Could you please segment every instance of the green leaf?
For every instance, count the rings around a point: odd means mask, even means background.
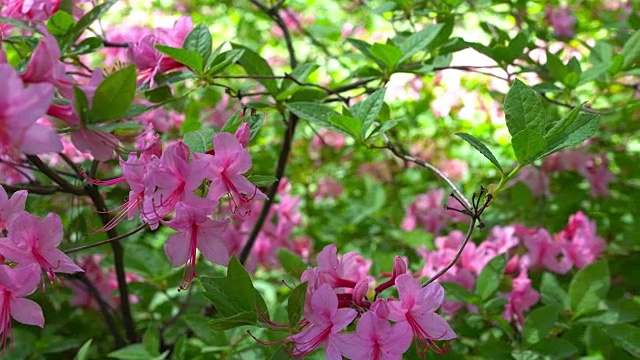
[[[360,138],[365,138],[367,132],[380,113],[383,107],[386,88],[382,88],[377,90],[366,98],[365,100],[351,107],[351,111],[354,116],[362,121],[362,126],[360,134]]]
[[[207,75],[215,75],[220,73],[240,60],[244,54],[245,50],[241,49],[232,49],[234,50],[227,51],[220,54],[214,59],[206,72]]]
[[[579,84],[580,80],[580,76],[579,74],[574,72],[569,72],[562,81],[567,87],[572,89],[576,87]]]
[[[527,314],[523,330],[523,338],[527,344],[535,344],[543,340],[549,333],[558,319],[558,311],[556,307],[552,306],[546,306],[536,309]]]
[[[609,270],[606,261],[599,261],[588,266],[582,269],[575,275],[570,284],[569,289],[570,305],[575,317],[596,309],[598,305],[605,297],[609,289],[610,280]]]
[[[255,325],[258,320],[255,312],[247,311],[243,311],[238,313],[237,313],[230,316],[218,317],[213,318],[209,323],[212,329],[218,331],[222,331],[242,326],[249,325]]]
[[[543,103],[535,91],[524,84],[520,80],[516,79],[506,96],[504,106],[504,110],[508,129],[510,134],[514,136],[525,129],[530,129],[535,131],[539,134],[543,134],[546,126],[546,116]]]
[[[620,343],[624,349],[637,358],[640,357],[640,328],[627,324],[620,324],[618,325],[608,326],[605,331],[610,337]]]
[[[253,140],[262,126],[265,118],[265,113],[260,113],[256,114],[250,115],[244,118],[249,125],[250,129],[250,140]]]
[[[231,43],[232,47],[235,49],[243,49],[245,54],[240,58],[239,63],[249,75],[269,76],[273,76],[273,72],[267,61],[262,58],[259,54],[239,44]],[[257,79],[257,81],[263,85],[271,95],[276,96],[279,92],[278,86],[275,79]]]
[[[161,338],[160,332],[158,330],[155,326],[150,326],[144,334],[142,339],[142,343],[147,352],[153,356],[157,356],[161,353],[159,353]]]
[[[535,160],[545,149],[547,145],[547,142],[541,134],[532,128],[526,128],[513,136],[511,142],[517,159],[520,165],[523,166]]]
[[[459,284],[451,282],[442,282],[441,284],[445,291],[445,295],[448,299],[459,302],[467,304],[467,303],[474,304],[480,304],[481,300],[478,296]]]
[[[101,38],[95,37],[88,37],[82,41],[75,47],[73,51],[69,52],[64,55],[64,58],[87,54],[95,52],[103,48],[103,42]]]
[[[66,35],[70,30],[74,28],[75,20],[72,15],[64,11],[57,11],[47,22],[47,29],[53,36],[60,37]]]
[[[144,95],[146,99],[153,103],[161,103],[166,101],[172,98],[172,93],[170,87],[166,85],[160,86],[144,92]]]
[[[289,103],[285,104],[288,110],[295,114],[300,118],[325,128],[344,133],[343,130],[336,127],[329,121],[329,117],[340,114],[328,107],[317,103],[307,102],[301,102],[297,103]]]
[[[400,121],[396,120],[388,120],[378,126],[371,132],[368,135],[365,139],[369,139],[370,138],[386,132],[394,127],[400,123]]]
[[[370,51],[373,56],[382,61],[387,69],[392,70],[402,57],[402,51],[396,47],[392,45],[388,44],[374,43],[371,47]]]
[[[576,118],[561,134],[561,135],[549,140],[543,152],[538,158],[541,158],[550,154],[566,148],[581,144],[585,140],[589,138],[595,134],[598,128],[600,119],[599,115],[584,112],[579,114]]]
[[[300,256],[286,249],[282,248],[278,250],[278,260],[281,265],[286,272],[290,275],[295,277],[299,279],[303,271],[306,267]]]
[[[640,318],[640,304],[630,299],[623,299],[625,298],[615,301],[607,302],[606,307],[592,314],[581,317],[576,322],[581,324],[596,325],[613,325],[638,321]]]
[[[380,68],[385,68],[386,64],[382,61],[372,54],[371,49],[372,46],[368,43],[364,41],[356,39],[348,38],[347,41],[348,42],[359,50],[362,54],[371,59],[375,61]]]
[[[295,360],[296,358],[291,355],[289,350],[284,346],[280,346],[273,354],[270,358],[270,360]]]
[[[208,59],[211,54],[212,50],[212,37],[206,25],[200,23],[194,27],[184,40],[182,47],[184,49],[194,51],[200,54],[203,60]]]
[[[620,54],[623,58],[622,66],[622,70],[625,70],[632,66],[640,57],[640,30],[636,30],[630,38],[626,41]]]
[[[582,85],[595,80],[601,76],[607,73],[608,70],[611,65],[611,62],[607,62],[605,63],[600,63],[593,66],[580,74],[580,80],[578,85]]]
[[[277,178],[273,176],[269,175],[252,175],[247,179],[250,181],[255,185],[259,187],[262,187],[269,186],[277,181]]]
[[[91,118],[92,122],[102,122],[110,120],[114,120],[122,118],[127,112],[133,101],[136,90],[136,67],[132,65],[113,73],[104,79],[97,88],[93,98],[91,112]]]
[[[489,262],[484,268],[478,277],[476,284],[476,289],[475,293],[479,295],[481,299],[486,301],[488,299],[496,292],[502,280],[506,263],[506,259],[504,255],[498,255]]]
[[[89,356],[89,352],[91,349],[91,347],[93,339],[89,339],[83,344],[74,358],[74,360],[87,360]]]
[[[544,341],[531,346],[531,350],[533,350],[539,353],[546,355],[545,360],[558,360],[570,358],[578,352],[578,348],[570,342],[563,339],[553,338],[551,339],[547,339]],[[582,360],[587,360],[583,356]]]
[[[220,331],[212,331],[210,321],[210,319],[198,314],[188,314],[180,317],[180,319],[184,321],[188,328],[201,340],[208,345],[223,346],[228,344],[229,342],[224,333]]]
[[[255,310],[254,305],[254,297],[255,290],[253,287],[252,281],[247,271],[237,258],[234,256],[229,262],[227,270],[227,280],[228,284],[233,285],[237,297],[241,299],[241,303],[238,304],[244,309],[251,310]]]
[[[424,29],[411,35],[404,40],[400,46],[400,48],[402,55],[398,62],[401,63],[411,58],[412,56],[420,51],[425,50],[437,36],[443,28],[443,24],[437,24],[428,26]]]
[[[297,327],[298,322],[302,318],[305,302],[307,288],[308,282],[303,282],[294,288],[289,295],[287,309],[288,317],[290,326],[293,328]]]
[[[560,120],[554,123],[552,127],[543,137],[549,142],[553,142],[562,137],[566,130],[574,123],[580,112],[585,103],[583,103],[578,106],[574,108]]]
[[[171,360],[185,360],[188,347],[188,339],[187,335],[182,335],[175,344],[173,348]]]
[[[470,134],[459,132],[455,134],[467,142],[475,148],[479,152],[484,156],[495,166],[499,169],[501,173],[505,173],[504,172],[499,162],[496,158],[488,148],[482,141]]]
[[[88,100],[85,93],[78,87],[74,86],[75,107],[79,117],[84,124],[89,120],[87,115],[89,111],[89,107]]]
[[[329,117],[329,121],[341,132],[353,137],[357,140],[360,140],[362,124],[361,120],[349,116],[339,115],[334,115]]]
[[[192,153],[204,153],[213,147],[212,139],[214,134],[215,134],[215,130],[211,128],[202,128],[195,131],[189,132],[183,136],[183,142],[189,147]]]
[[[557,81],[563,81],[567,74],[568,70],[563,62],[559,58],[558,56],[548,51],[546,55],[547,59],[546,66],[553,78]]]
[[[299,82],[304,82],[309,76],[311,74],[317,70],[319,66],[314,63],[307,63],[299,65],[291,72],[290,77],[294,79]],[[291,79],[284,79],[280,87],[280,94],[275,98],[280,101],[285,99],[292,95],[302,87],[295,82]]]
[[[155,48],[162,53],[182,64],[187,66],[199,74],[203,73],[204,60],[201,54],[195,51],[180,48],[176,48],[163,45],[156,45]]]
[[[107,355],[108,357],[117,359],[126,360],[147,360],[155,358],[152,354],[149,354],[145,347],[141,344],[133,344],[126,347],[117,350],[112,352]]]
[[[548,272],[544,272],[542,275],[540,289],[541,299],[544,304],[555,306],[559,310],[563,311],[569,309],[570,305],[569,300],[569,296],[565,290],[561,287],[554,275]]]
[[[91,24],[104,15],[118,0],[110,0],[112,1],[107,1],[93,8],[79,19],[74,28],[70,39],[68,44],[74,43]],[[64,53],[63,49],[60,50]]]

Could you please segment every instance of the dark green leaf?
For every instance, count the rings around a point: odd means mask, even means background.
[[[557,81],[563,81],[568,72],[568,70],[563,62],[559,58],[557,55],[551,53],[551,52],[547,51],[547,61],[546,66],[553,78]]]
[[[571,308],[576,316],[596,309],[598,305],[605,297],[609,289],[610,283],[610,279],[608,266],[605,261],[599,261],[588,266],[582,269],[575,275],[570,284],[569,290],[570,302]]]
[[[546,355],[545,360],[560,360],[570,358],[578,352],[578,348],[570,342],[563,339],[553,338],[551,339],[547,339],[532,346],[531,345],[531,349],[539,353]]]
[[[87,360],[89,357],[89,352],[91,349],[91,347],[93,339],[88,339],[82,346],[74,358],[74,360]]]
[[[155,358],[153,355],[148,353],[144,346],[141,344],[133,344],[126,347],[117,350],[112,352],[107,355],[108,357],[117,359],[126,360],[147,360]]]
[[[339,115],[333,115],[329,117],[329,122],[336,128],[340,130],[340,132],[353,137],[358,140],[360,139],[362,124],[361,120],[349,116]]]
[[[561,287],[554,275],[548,272],[544,272],[542,275],[540,288],[541,298],[542,302],[548,305],[552,305],[556,307],[560,311],[569,309],[569,296],[565,290]]]
[[[299,255],[293,253],[286,249],[282,248],[278,250],[278,258],[279,262],[285,271],[290,275],[296,278],[300,277],[302,272],[305,268],[305,265]]]
[[[445,291],[445,295],[448,299],[459,302],[467,304],[480,304],[481,300],[478,296],[459,284],[451,282],[442,282],[441,284]]]
[[[124,117],[132,103],[136,92],[136,67],[132,65],[113,73],[104,79],[97,88],[92,102],[91,115],[92,122],[102,122],[110,120],[115,120]]]
[[[160,332],[158,330],[155,326],[150,326],[144,334],[142,339],[142,343],[147,352],[153,356],[157,356],[161,353],[159,353],[161,338]]]
[[[65,58],[96,52],[104,47],[102,39],[95,37],[89,37],[80,42],[72,51],[64,55]]]
[[[595,325],[612,325],[624,323],[634,322],[640,319],[640,304],[630,299],[620,299],[616,301],[607,302],[605,309],[599,310],[593,314],[581,317],[577,321],[577,323]]]
[[[505,97],[504,109],[508,130],[513,137],[524,129],[530,129],[535,131],[539,134],[544,133],[546,122],[546,116],[543,103],[535,91],[524,84],[520,80],[516,79]]]
[[[208,75],[215,75],[220,73],[240,60],[244,54],[244,49],[234,49],[229,51],[224,52],[218,55],[212,62],[206,73]]]
[[[401,63],[411,58],[415,54],[422,50],[426,50],[429,45],[436,37],[443,28],[443,24],[436,24],[428,26],[424,29],[411,35],[404,40],[400,46],[400,48],[402,55],[398,62]]]
[[[298,322],[302,318],[305,302],[307,288],[308,282],[303,282],[294,288],[289,295],[287,309],[288,317],[290,326],[293,328],[297,327]]]
[[[190,148],[192,153],[204,153],[213,147],[212,139],[214,134],[215,134],[215,130],[211,128],[201,128],[200,130],[189,132],[183,136],[183,142]]]
[[[608,326],[605,331],[609,336],[621,344],[623,348],[635,357],[638,358],[640,357],[640,328],[627,324],[620,324],[618,325]]]
[[[277,178],[273,176],[269,175],[251,175],[248,179],[255,185],[259,187],[264,187],[269,186],[277,181]]]
[[[552,128],[544,135],[545,139],[549,142],[554,142],[558,139],[565,135],[565,131],[574,123],[580,112],[585,103],[583,103],[578,106],[574,108],[560,120],[554,123]]]
[[[249,75],[268,76],[273,76],[273,71],[267,62],[257,53],[239,44],[232,43],[232,47],[235,49],[243,49],[245,54],[240,58],[239,63]],[[267,90],[271,95],[276,96],[279,92],[278,86],[274,78],[264,78],[262,79],[257,79]]]
[[[367,57],[373,60],[377,63],[380,68],[384,68],[386,67],[385,63],[376,57],[371,53],[371,45],[368,43],[364,41],[356,39],[348,38],[347,41],[348,42],[361,52]]]
[[[535,344],[543,340],[549,333],[558,319],[558,311],[556,307],[552,306],[545,306],[534,310],[527,314],[523,330],[523,338],[526,343],[531,344]]]
[[[489,262],[483,269],[478,277],[476,284],[476,289],[475,293],[479,295],[482,300],[487,300],[496,292],[502,280],[506,263],[506,259],[504,255],[498,255]]]
[[[402,51],[393,45],[377,43],[372,45],[370,50],[371,54],[384,63],[384,68],[392,70],[402,57]]]
[[[582,142],[595,134],[598,128],[600,119],[599,115],[584,112],[579,114],[573,122],[562,132],[560,136],[555,137],[552,141],[549,141],[541,155],[537,158],[541,158],[550,154],[556,152],[565,148],[575,146],[581,144]]]
[[[286,349],[284,346],[280,346],[274,353],[271,357],[270,360],[293,360],[297,358],[293,357],[290,353],[290,350]]]
[[[163,85],[165,86],[160,86],[149,90],[143,93],[146,99],[153,103],[161,103],[166,101],[172,98],[172,94],[170,86]]]
[[[459,132],[454,134],[460,137],[471,145],[479,152],[484,156],[495,166],[499,169],[501,173],[505,173],[504,172],[499,162],[489,149],[484,144],[482,141],[470,134]]]
[[[78,115],[83,123],[87,122],[88,118],[87,119],[87,114],[89,111],[89,107],[88,100],[85,93],[79,88],[74,86],[75,107]]]
[[[640,30],[636,30],[630,38],[626,41],[620,54],[623,58],[622,66],[622,70],[630,68],[640,57]]]
[[[545,150],[547,143],[544,137],[538,132],[532,128],[526,128],[512,137],[512,146],[520,165],[523,166],[533,161]]]
[[[242,326],[249,325],[255,325],[258,320],[255,312],[247,311],[243,311],[230,316],[220,317],[216,317],[211,320],[210,323],[211,328],[217,331],[222,331]]]
[[[312,74],[319,66],[313,63],[308,63],[299,65],[295,68],[289,76],[294,79],[298,82],[302,82],[306,81],[310,74]],[[298,90],[302,87],[291,79],[284,79],[280,87],[280,93],[277,97],[277,100],[283,100],[294,94]]]
[[[184,40],[183,45],[183,49],[194,51],[200,54],[203,60],[208,59],[211,54],[212,48],[212,37],[206,25],[200,23],[194,27]]]
[[[340,114],[332,109],[318,103],[304,102],[298,103],[287,103],[286,105],[287,109],[302,119],[306,120],[322,127],[337,131],[343,132],[341,129],[337,128],[329,121],[329,117]]]
[[[155,48],[162,53],[182,64],[187,66],[196,72],[200,74],[203,72],[204,61],[201,54],[195,51],[180,48],[176,48],[163,45],[156,45]]]
[[[80,18],[74,28],[73,33],[70,39],[69,43],[74,43],[90,25],[105,14],[118,0],[110,0],[96,6]]]
[[[388,120],[378,126],[371,132],[369,134],[366,138],[367,139],[386,132],[394,127],[400,123],[398,120]]]

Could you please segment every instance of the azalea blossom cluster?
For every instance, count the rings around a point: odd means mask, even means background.
[[[477,278],[488,263],[497,256],[504,256],[508,258],[505,273],[512,275],[512,290],[502,295],[508,301],[502,316],[508,321],[515,321],[522,327],[524,320],[523,314],[538,302],[540,297],[538,292],[532,288],[528,275],[529,271],[545,270],[564,275],[574,267],[580,269],[594,262],[604,250],[604,240],[597,235],[595,224],[582,211],[570,216],[567,226],[561,231],[553,235],[543,228],[533,229],[517,224],[503,227],[497,226],[492,229],[488,238],[478,245],[469,241],[458,262],[436,281],[457,283],[470,291],[475,285]],[[464,240],[464,234],[456,230],[445,236],[435,237],[436,250],[430,251],[423,247],[417,252],[425,259],[425,266],[420,270],[419,275],[426,278],[431,278],[452,261]],[[464,307],[464,304],[446,299],[442,307],[444,312],[452,315]],[[469,311],[475,311],[474,307],[468,306]]]
[[[589,183],[591,194],[594,198],[600,197],[604,198],[608,197],[609,193],[608,187],[610,182],[613,181],[614,177],[609,168],[609,162],[606,154],[592,153],[586,152],[584,148],[566,150],[552,154],[544,159],[540,169],[530,166],[524,168],[518,176],[518,180],[524,182],[531,190],[534,195],[539,196],[548,196],[551,194],[550,187],[550,178],[551,174],[567,171],[571,171],[578,172]]]
[[[437,235],[444,228],[451,222],[458,222],[467,220],[466,216],[457,212],[445,209],[442,204],[444,199],[445,193],[444,189],[433,189],[424,194],[417,195],[413,201],[408,205],[406,214],[401,226],[402,230],[410,231],[415,230],[419,225],[426,231]]]
[[[43,327],[45,322],[42,310],[38,304],[25,298],[36,290],[40,283],[44,292],[47,279],[52,285],[58,278],[56,273],[73,273],[84,271],[62,252],[58,248],[63,236],[63,229],[60,217],[54,213],[50,213],[43,219],[24,211],[27,195],[27,191],[17,191],[9,198],[4,188],[0,186],[0,259],[2,263],[0,267],[0,331],[3,335],[0,344],[5,349],[7,341],[12,335],[11,318],[21,323]]]
[[[302,320],[297,324],[298,332],[285,338],[293,346],[289,350],[293,356],[302,357],[321,347],[325,348],[326,359],[340,360],[342,356],[352,359],[401,359],[403,354],[410,348],[413,338],[422,356],[429,349],[442,354],[446,349],[435,341],[455,339],[456,335],[445,320],[436,313],[444,298],[444,290],[440,284],[434,283],[422,287],[414,276],[408,273],[406,260],[397,256],[388,279],[376,285],[375,280],[369,273],[371,262],[353,251],[338,256],[336,246],[332,244],[325,247],[317,256],[317,266],[304,271],[300,279],[308,284]],[[399,299],[378,297],[386,290],[395,286]],[[348,328],[353,328],[355,323],[355,331],[342,331]]]

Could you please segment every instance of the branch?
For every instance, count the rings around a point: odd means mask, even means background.
[[[572,109],[574,109],[576,106],[558,101],[549,97],[544,93],[542,92],[538,92],[543,98],[551,103],[567,108]],[[604,114],[606,112],[604,112],[587,107],[583,107],[581,110],[586,112],[589,113],[600,115]]]
[[[27,157],[32,164],[39,170],[53,181],[59,185],[65,192],[76,195],[87,195],[85,189],[77,187],[72,185],[66,180],[53,170],[41,160],[38,156],[34,155],[27,155]]]
[[[0,183],[0,184],[6,191],[10,193],[14,193],[21,190],[25,190],[29,192],[29,194],[47,195],[51,195],[57,193],[68,193],[62,187],[50,185],[23,184],[9,185]]]
[[[106,244],[124,239],[146,228],[146,224],[143,224],[138,227],[125,234],[116,236],[116,237],[108,239],[91,244],[86,245],[73,248],[62,251],[67,254],[68,254],[80,251],[99,246]]]
[[[258,0],[248,0],[253,4],[260,9],[260,10],[273,19],[278,26],[282,31],[286,44],[289,56],[291,68],[295,69],[297,66],[297,61],[291,37],[289,30],[282,18],[277,11],[277,9],[271,9],[267,7]]]
[[[423,287],[424,287],[433,282],[446,273],[450,268],[454,266],[459,259],[463,251],[471,237],[475,228],[476,220],[475,216],[471,216],[471,221],[464,240],[463,241],[455,256],[450,262],[449,264],[442,269],[424,284],[423,283]]]

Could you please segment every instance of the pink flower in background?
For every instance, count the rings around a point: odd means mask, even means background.
[[[22,183],[30,181],[33,177],[32,171],[29,169],[23,168],[19,165],[22,161],[21,157],[12,157],[8,155],[4,155],[0,154],[0,182],[1,182],[7,185],[13,185]]]
[[[40,28],[45,36],[40,41],[32,54],[25,71],[21,76],[23,81],[30,84],[48,83],[54,86],[60,91],[62,95],[68,99],[73,99],[73,90],[74,82],[72,77],[66,74],[65,66],[60,60],[61,55],[58,42],[51,34],[47,32],[45,28]]]
[[[38,119],[45,114],[53,98],[53,87],[49,84],[34,84],[26,88],[15,70],[7,64],[0,64],[0,79],[3,79],[3,85],[0,89],[0,154],[14,153],[19,150],[29,154],[37,154],[49,152],[58,152],[62,150],[62,145],[57,134],[52,128],[37,123]]]
[[[396,280],[396,285],[399,296],[399,301],[395,301],[391,300],[387,302],[389,309],[388,319],[401,323],[406,322],[411,329],[416,340],[422,348],[423,352],[430,349],[438,353],[444,353],[444,349],[440,348],[435,342],[437,340],[450,340],[457,337],[455,333],[444,319],[434,312],[441,306],[444,296],[444,291],[441,285],[436,282],[430,284],[423,288],[417,280],[410,275],[405,274],[399,276]]]
[[[560,7],[555,9],[548,5],[545,10],[545,18],[549,24],[553,29],[555,36],[563,38],[573,38],[575,34],[576,17],[572,14],[572,10],[568,7]]]
[[[338,347],[341,353],[346,357],[353,360],[367,360],[371,359],[384,360],[402,359],[402,355],[411,346],[412,338],[411,328],[405,321],[392,326],[387,320],[382,319],[372,312],[368,311],[363,314],[356,325],[356,333],[338,334],[339,338]]]
[[[338,197],[342,194],[344,190],[342,184],[338,181],[332,178],[327,177],[319,180],[318,183],[318,189],[314,197],[315,201],[319,201],[323,199],[327,199],[332,200]]]
[[[180,129],[181,124],[185,121],[185,114],[180,113],[160,107],[143,114],[135,118],[144,126],[152,125],[155,130],[162,133],[168,132],[175,129]],[[143,103],[143,105],[152,105],[147,103]]]
[[[445,193],[443,189],[433,189],[424,194],[419,194],[407,208],[407,212],[401,226],[402,230],[411,231],[420,226],[426,231],[437,235],[449,222],[456,221],[464,221],[465,216],[456,212],[449,210],[445,210],[443,206],[444,195]]]
[[[527,268],[542,267],[560,274],[566,274],[572,267],[572,262],[567,253],[560,243],[556,242],[546,229],[531,230],[518,225],[518,234],[522,239],[522,241],[528,252],[522,256],[521,264]]]
[[[211,115],[208,119],[204,120],[205,123],[210,124],[216,128],[222,128],[226,123],[236,112],[240,110],[240,104],[237,102],[232,102],[231,97],[227,94],[223,93],[220,100],[216,104]]]
[[[602,154],[598,155],[592,155],[581,172],[581,173],[589,183],[591,187],[591,193],[594,198],[599,197],[605,198],[609,196],[608,187],[610,182],[613,181],[614,177],[608,166],[609,162],[606,154]]]
[[[355,319],[358,314],[356,310],[348,308],[338,308],[338,296],[328,284],[324,284],[311,294],[304,309],[305,319],[307,323],[303,331],[293,335],[288,336],[286,340],[294,342],[294,346],[291,354],[296,357],[302,358],[326,343],[325,355],[326,359],[337,360],[341,359],[339,347],[339,337],[338,333]]]
[[[312,24],[315,20],[315,16],[304,16],[299,13],[294,11],[290,9],[281,9],[279,13],[285,24],[287,28],[292,33],[296,33],[301,31],[303,25]],[[274,26],[271,32],[276,37],[282,37],[283,33],[281,28],[277,26]]]
[[[191,281],[196,275],[195,269],[196,263],[196,250],[200,250],[204,257],[213,263],[226,266],[230,258],[229,252],[221,238],[226,222],[213,220],[207,216],[212,212],[214,206],[198,207],[180,202],[176,209],[176,216],[166,225],[179,232],[170,236],[164,246],[165,251],[170,261],[174,267],[185,265],[180,289],[188,289]]]
[[[531,191],[532,195],[537,196],[550,196],[550,183],[548,175],[544,172],[540,170],[533,166],[526,166],[518,172],[517,180],[522,182],[528,186]]]
[[[464,161],[456,159],[449,159],[440,161],[438,168],[448,177],[452,180],[456,181],[460,181],[464,179],[468,171],[468,164]]]
[[[7,238],[0,241],[0,254],[13,262],[18,263],[20,267],[36,263],[44,272],[51,283],[57,278],[56,273],[69,273],[82,272],[83,270],[61,251],[57,248],[62,240],[63,233],[62,222],[58,215],[50,213],[42,220],[26,212],[22,212],[14,218],[8,225],[7,232]]]
[[[123,23],[119,23],[118,26],[113,26],[106,31],[106,40],[112,43],[119,44],[128,44],[129,46],[136,41],[144,36],[149,30],[140,26]],[[105,67],[109,67],[119,63],[124,63],[131,62],[131,54],[128,47],[105,47],[102,51],[105,55]]]
[[[313,154],[317,154],[323,147],[327,146],[332,148],[337,151],[342,149],[345,145],[345,138],[342,134],[328,130],[321,130],[311,141],[309,145],[309,152]]]
[[[556,238],[568,253],[571,260],[576,267],[580,269],[594,262],[597,258],[604,250],[604,240],[597,236],[595,223],[585,216],[583,212],[580,211],[570,217],[567,227],[562,231],[556,235]]]
[[[0,16],[6,17],[18,20],[42,22],[48,19],[56,12],[57,12],[61,2],[61,0],[0,0],[1,9]]]
[[[5,265],[0,265],[0,331],[2,334],[1,344],[2,348],[6,350],[7,339],[11,338],[13,342],[11,318],[23,324],[38,326],[42,328],[44,325],[44,317],[41,307],[33,301],[24,298],[34,292],[37,288],[40,278],[40,269],[35,263],[25,267],[15,268]]]
[[[540,294],[531,287],[531,280],[529,279],[526,271],[521,271],[520,275],[513,279],[512,291],[504,296],[509,300],[502,315],[504,319],[510,322],[514,320],[522,327],[524,324],[524,312],[529,310],[533,306],[540,300]]]
[[[25,204],[27,196],[27,191],[23,190],[16,192],[9,198],[4,188],[0,185],[0,234],[6,230],[8,225],[13,219],[15,217],[24,211]]]

